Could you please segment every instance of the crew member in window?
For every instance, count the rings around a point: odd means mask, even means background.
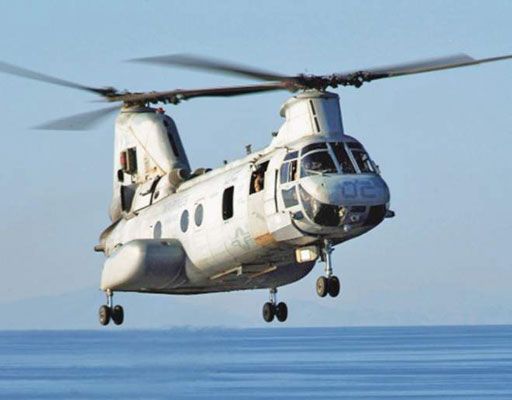
[[[261,171],[257,171],[256,173],[255,171],[254,186],[254,191],[255,193],[260,192],[263,188],[263,174]]]

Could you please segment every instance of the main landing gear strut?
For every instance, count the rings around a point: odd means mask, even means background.
[[[263,317],[266,322],[272,322],[275,316],[280,322],[284,322],[287,318],[288,314],[287,304],[283,302],[277,303],[277,288],[270,288],[270,301],[265,303],[263,307]]]
[[[333,275],[332,264],[332,259],[331,255],[333,248],[331,242],[327,240],[324,240],[322,251],[321,259],[325,262],[325,270],[324,268],[325,275],[318,278],[316,282],[316,292],[320,297],[324,297],[328,294],[332,297],[337,297],[340,292],[340,281],[337,277]]]
[[[119,305],[113,306],[113,293],[110,289],[106,291],[107,301],[107,305],[102,305],[99,309],[99,321],[101,325],[108,325],[111,319],[115,325],[121,325],[124,320],[124,312],[123,307]]]

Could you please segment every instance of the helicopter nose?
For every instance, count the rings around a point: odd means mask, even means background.
[[[324,203],[329,204],[348,207],[353,206],[369,206],[382,205],[388,203],[390,199],[390,195],[388,187],[384,180],[378,175],[338,175],[334,176],[327,176],[321,177],[317,182],[309,182],[312,186],[310,190],[318,200]],[[308,189],[306,183],[305,188]]]
[[[390,199],[390,195],[388,187],[383,179],[377,175],[370,175],[366,176],[342,177],[338,179],[334,179],[326,182],[326,189],[329,199],[329,203],[348,206],[361,205],[371,206],[384,204],[388,203]]]

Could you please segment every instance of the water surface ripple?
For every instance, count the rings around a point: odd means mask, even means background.
[[[84,399],[108,397],[118,399],[281,398],[335,398],[360,399],[512,399],[512,326],[466,326],[460,327],[327,328],[278,328],[239,330],[221,329],[125,330],[119,328],[94,331],[0,331],[0,399]]]

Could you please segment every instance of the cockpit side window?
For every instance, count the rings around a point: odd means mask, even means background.
[[[315,151],[317,152],[310,153],[303,157],[301,161],[301,177],[326,173],[337,173],[337,169],[334,162],[331,157],[327,151]]]
[[[285,163],[281,166],[280,171],[280,184],[288,182],[289,172],[290,167],[290,163]]]
[[[330,144],[339,163],[343,173],[348,174],[355,174],[356,172],[351,160],[350,159],[343,143],[341,142],[334,142]]]
[[[286,162],[281,166],[280,173],[280,182],[281,184],[296,180],[298,178],[297,169],[297,160],[294,160],[290,162]]]

